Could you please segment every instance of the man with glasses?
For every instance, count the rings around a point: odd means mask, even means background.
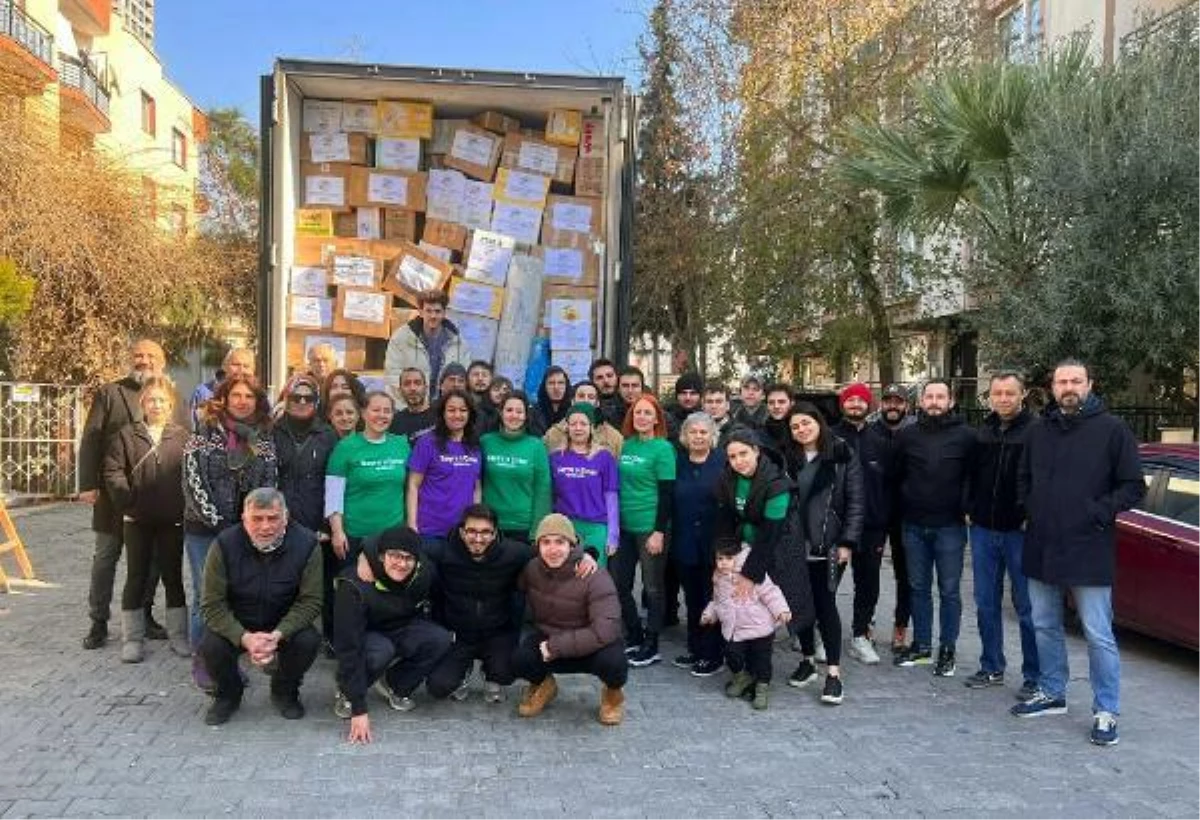
[[[465,384],[466,369],[474,358],[455,324],[446,318],[447,294],[435,289],[422,292],[418,298],[418,308],[420,315],[402,326],[391,336],[385,355],[385,381],[390,386],[398,384],[401,373],[405,368],[414,367],[424,372],[431,389],[430,401],[436,401],[443,370],[450,363],[462,365]]]

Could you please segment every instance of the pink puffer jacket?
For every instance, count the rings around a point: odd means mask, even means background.
[[[728,641],[742,641],[765,637],[774,633],[776,619],[780,614],[790,611],[781,589],[767,575],[762,583],[754,585],[754,594],[747,600],[734,599],[734,581],[736,573],[723,573],[718,570],[713,573],[713,598],[703,613],[704,618],[714,616],[720,623],[723,636]],[[750,549],[744,545],[735,562],[735,568],[740,570]]]

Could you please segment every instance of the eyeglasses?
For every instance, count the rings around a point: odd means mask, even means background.
[[[382,559],[398,563],[416,563],[416,557],[410,553],[389,551],[382,554]]]
[[[493,537],[495,533],[495,529],[485,529],[463,528],[464,535],[469,538],[489,538]]]
[[[311,394],[291,394],[288,399],[290,403],[299,404],[314,404],[316,400],[315,396]]]

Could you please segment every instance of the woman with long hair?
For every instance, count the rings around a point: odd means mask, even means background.
[[[418,439],[409,462],[409,484],[406,497],[408,526],[416,530],[424,539],[444,541],[461,520],[463,512],[468,506],[481,500],[482,461],[476,429],[477,412],[471,399],[463,389],[452,389],[441,395],[435,407],[435,429]]]
[[[566,416],[567,433],[565,443],[550,455],[554,511],[567,516],[575,527],[581,549],[594,549],[596,561],[605,568],[619,547],[620,525],[617,464],[611,453],[598,445],[595,435],[595,422],[599,415],[595,406],[582,401],[572,406]]]
[[[340,440],[363,428],[361,408],[352,393],[340,393],[330,397],[328,406],[322,403],[322,412]]]
[[[353,396],[357,405],[361,408],[366,406],[367,391],[362,383],[351,370],[340,368],[332,371],[321,385],[320,403],[322,407],[327,407],[334,396],[341,394],[348,393]]]
[[[531,543],[533,531],[550,509],[550,474],[548,454],[542,441],[528,432],[529,406],[524,392],[516,392],[506,396],[499,406],[499,430],[481,436],[480,445],[483,456],[482,501],[496,512],[502,537]]]

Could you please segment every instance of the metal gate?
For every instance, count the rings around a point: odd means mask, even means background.
[[[0,382],[0,495],[10,500],[41,498],[64,498],[78,493],[78,446],[84,420],[83,387],[66,385]]]

